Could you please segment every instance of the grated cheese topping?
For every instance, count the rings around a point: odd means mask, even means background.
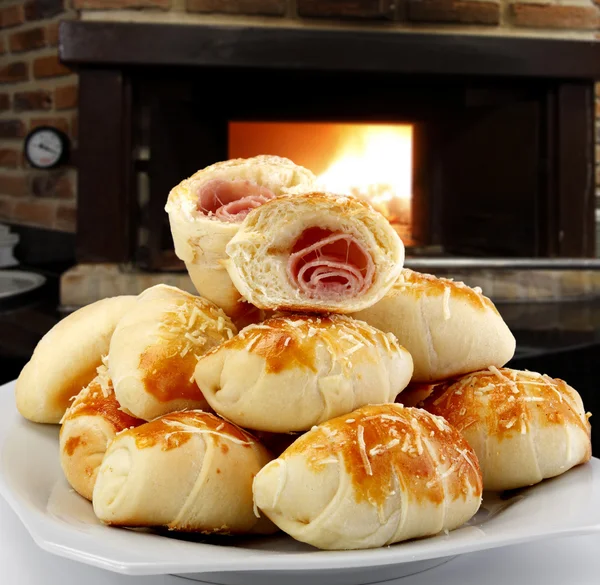
[[[451,314],[449,305],[450,295],[450,287],[445,285],[444,289],[443,298],[443,306],[444,320],[448,321],[451,317]]]
[[[366,447],[364,439],[364,428],[362,425],[358,425],[357,436],[360,454],[367,475],[373,475],[372,468],[366,451]]]

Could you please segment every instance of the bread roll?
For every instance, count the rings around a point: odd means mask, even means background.
[[[100,520],[110,525],[134,527],[166,527],[172,530],[211,533],[271,533],[277,529],[265,518],[257,516],[253,507],[252,482],[255,475],[270,459],[269,454],[251,435],[214,415],[198,411],[190,411],[170,414],[118,435],[109,447],[99,471],[93,495],[94,512]]]
[[[86,306],[70,314],[54,326],[40,341],[36,347],[30,360],[20,373],[16,386],[16,402],[18,410],[25,418],[38,423],[59,423],[69,405],[70,400],[89,384],[96,375],[96,369],[102,364],[102,356],[108,352],[110,340],[117,323],[135,305],[136,297],[130,296],[120,296],[102,300]]]
[[[481,289],[472,289],[462,283],[404,269],[391,291],[378,303],[352,315],[384,331],[392,332],[411,354],[414,361],[414,382],[437,381],[475,371],[493,365],[500,368],[513,357],[516,345],[515,338],[491,301],[481,293]]]
[[[129,428],[138,426],[144,422],[123,412],[114,394],[114,390],[105,366],[98,367],[98,374],[91,383],[78,394],[61,421],[60,440],[60,461],[67,480],[72,487],[86,499],[91,500],[97,472],[109,444],[119,432]]]
[[[195,370],[195,379],[211,407],[218,413],[237,424],[250,429],[275,432],[301,431],[367,404],[392,402],[410,380],[413,368],[410,354],[398,344],[393,335],[383,333],[362,322],[340,315],[323,316],[289,315],[271,318],[259,325],[252,325],[199,360]]]
[[[109,375],[113,382],[117,400],[126,412],[138,418],[150,420],[160,415],[188,408],[204,408],[208,406],[202,394],[193,379],[194,368],[200,356],[237,333],[235,326],[222,310],[206,300],[165,285],[157,285],[141,294],[135,306],[121,321],[115,331],[111,341],[108,356]]]
[[[367,203],[357,198],[320,193],[311,193],[274,199],[249,213],[238,232],[227,245],[226,252],[230,259],[225,263],[231,279],[244,298],[259,308],[309,312],[351,313],[373,305],[390,289],[400,273],[404,257],[404,247],[398,235],[385,218]]]
[[[250,318],[254,309],[245,303],[232,283],[222,263],[226,258],[225,247],[238,230],[241,222],[249,210],[273,197],[287,193],[309,189],[316,178],[311,172],[287,159],[274,156],[259,156],[247,159],[236,159],[218,163],[199,171],[172,189],[165,208],[168,213],[177,256],[183,261],[199,294],[218,305],[233,319]]]
[[[476,457],[466,441],[441,418],[435,417],[424,411],[395,404],[367,406],[316,427],[301,437],[277,459],[265,466],[256,477],[253,488],[255,503],[276,525],[296,539],[323,549],[354,549],[379,547],[412,538],[431,535],[460,526],[475,514],[481,502],[481,477]]]
[[[587,461],[591,458],[590,426],[579,394],[563,381],[532,372],[492,368],[468,375],[456,381],[438,385],[432,394],[422,404],[423,408],[444,418],[460,432],[477,453],[482,470],[484,490],[505,490],[533,485],[547,478],[559,475],[576,465]]]

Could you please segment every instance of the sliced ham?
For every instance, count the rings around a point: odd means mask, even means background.
[[[200,187],[197,194],[198,198],[197,209],[207,215],[213,216],[222,221],[231,222],[241,222],[251,210],[274,198],[275,194],[267,188],[247,180],[230,180],[214,179],[207,182]]]
[[[295,244],[290,255],[287,268],[288,276],[301,292],[311,298],[322,300],[340,300],[346,297],[355,297],[365,292],[371,286],[375,270],[375,265],[369,253],[356,237],[350,234],[338,233],[316,227],[305,230]]]

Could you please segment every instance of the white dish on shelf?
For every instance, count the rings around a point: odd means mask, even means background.
[[[229,538],[196,540],[103,526],[94,516],[91,504],[72,491],[63,477],[58,458],[58,426],[36,425],[21,418],[14,406],[14,382],[0,388],[0,491],[41,548],[57,555],[123,574],[136,575],[177,574],[205,582],[232,585],[284,584],[289,585],[355,585],[379,582],[409,575],[446,562],[456,555],[553,537],[600,532],[600,460],[596,459],[561,476],[527,489],[501,495],[487,495],[479,512],[468,524],[448,534],[402,543],[379,549],[356,551],[320,551],[280,534],[273,537]]]
[[[29,292],[43,286],[46,281],[45,277],[36,273],[28,272],[17,270],[0,270],[0,299],[5,299]]]

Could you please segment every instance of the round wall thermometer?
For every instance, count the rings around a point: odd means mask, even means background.
[[[42,169],[49,169],[54,168],[66,162],[69,152],[69,139],[63,132],[53,127],[47,126],[36,128],[29,133],[25,140],[24,150],[26,159],[31,166]]]

